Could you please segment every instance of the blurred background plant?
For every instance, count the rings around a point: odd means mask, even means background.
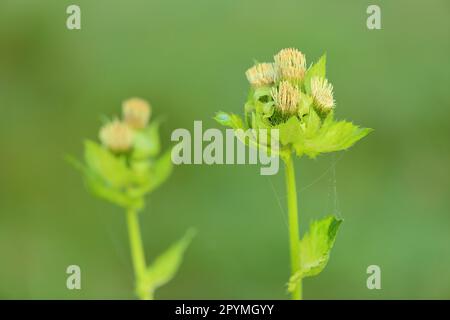
[[[153,121],[149,124],[151,109],[147,101],[139,98],[125,100],[122,107],[123,115],[123,120],[115,119],[106,123],[100,130],[99,135],[102,145],[90,140],[85,141],[84,164],[69,155],[67,161],[81,172],[88,189],[92,194],[102,199],[112,202],[125,210],[130,246],[131,255],[135,276],[136,295],[141,299],[149,300],[154,298],[154,291],[172,279],[180,265],[185,250],[189,244],[193,235],[193,231],[189,231],[182,239],[157,258],[152,265],[147,266],[140,229],[138,214],[144,207],[145,201],[144,196],[150,193],[168,178],[172,171],[171,153],[170,149],[158,158],[161,151],[159,133],[159,121]]]
[[[247,79],[243,73],[254,60],[268,61],[281,46],[307,48],[307,60],[316,62],[326,48],[338,106],[345,106],[345,118],[376,128],[376,134],[352,148],[351,152],[324,156],[314,161],[296,160],[300,211],[305,213],[302,233],[312,218],[321,212],[341,212],[345,221],[327,268],[314,280],[304,279],[305,299],[370,298],[450,298],[450,187],[449,104],[450,4],[445,0],[419,0],[377,1],[382,11],[382,31],[366,29],[366,9],[374,1],[330,0],[280,1],[152,1],[76,0],[82,11],[82,30],[66,30],[66,9],[73,1],[0,0],[0,143],[1,147],[0,192],[0,298],[134,298],[132,267],[128,251],[128,238],[122,209],[93,198],[80,186],[80,176],[61,159],[68,153],[81,157],[81,137],[97,137],[99,121],[85,121],[96,115],[117,113],[117,102],[131,95],[150,97],[168,119],[160,131],[164,150],[173,128],[192,128],[193,120],[203,120],[203,127],[219,127],[211,117],[217,109],[240,113],[247,94]],[[176,278],[158,291],[157,298],[240,298],[255,299],[286,298],[286,287],[280,286],[289,276],[285,198],[284,187],[283,176],[261,177],[257,166],[205,166],[186,166],[174,171],[170,179],[153,192],[141,221],[144,245],[148,258],[164,250],[192,224],[201,231],[189,248]],[[83,290],[67,290],[65,269],[72,264],[81,265]],[[382,290],[366,289],[366,268],[374,263],[382,267]]]

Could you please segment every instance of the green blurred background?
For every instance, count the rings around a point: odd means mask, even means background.
[[[377,130],[347,152],[321,157],[314,161],[303,158],[296,161],[300,198],[302,233],[311,219],[335,212],[345,219],[327,268],[320,276],[305,280],[305,299],[450,298],[450,150],[449,145],[450,5],[447,0],[417,1],[331,1],[318,0],[300,1],[181,1],[106,1],[37,1],[1,0],[0,7],[0,261],[0,298],[13,299],[85,298],[134,299],[132,267],[129,255],[124,213],[116,207],[91,196],[84,188],[81,177],[62,158],[69,153],[81,158],[83,138],[96,138],[102,115],[119,114],[121,101],[131,96],[142,96],[152,103],[155,115],[167,115],[162,134],[166,148],[170,145],[170,132],[179,127],[191,129],[195,120],[204,120],[204,127],[218,127],[211,118],[218,109],[242,114],[248,86],[244,73],[254,60],[267,61],[282,47],[296,47],[305,52],[309,63],[328,53],[328,76],[334,85],[338,116]],[[260,176],[258,166],[178,166],[170,180],[148,198],[149,203],[141,218],[146,254],[150,260],[181,236],[189,226],[199,230],[175,279],[155,293],[158,299],[281,299],[288,298],[285,285],[289,276],[288,238],[285,215],[285,195],[283,173],[270,177]],[[66,266],[77,263],[82,269],[82,291],[66,290]],[[366,27],[367,5],[378,4],[382,10],[382,31],[369,31]],[[66,30],[67,5],[78,4],[82,12],[82,31]],[[366,268],[375,263],[382,270],[382,290],[366,289]]]

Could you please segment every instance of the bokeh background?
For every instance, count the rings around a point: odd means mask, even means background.
[[[156,115],[166,115],[162,138],[167,148],[173,128],[192,128],[194,120],[204,120],[204,127],[218,127],[211,118],[218,109],[242,114],[248,86],[244,73],[254,60],[267,61],[281,48],[294,46],[305,52],[309,63],[328,53],[328,75],[335,87],[337,116],[377,130],[349,151],[322,157],[314,161],[303,158],[296,161],[302,233],[311,219],[334,213],[345,219],[327,268],[320,276],[305,280],[305,298],[342,299],[449,299],[450,293],[450,149],[448,142],[450,134],[450,3],[446,0],[416,1],[313,0],[305,1],[209,1],[205,0],[123,1],[99,0],[56,1],[1,0],[0,11],[0,298],[9,299],[133,299],[133,279],[124,215],[121,210],[86,193],[80,175],[64,161],[64,154],[82,155],[82,140],[96,137],[102,115],[119,114],[121,102],[132,95],[150,99]],[[273,177],[260,176],[258,166],[193,166],[178,166],[170,180],[148,198],[149,203],[141,218],[146,254],[150,260],[181,236],[189,226],[199,230],[175,279],[155,293],[159,299],[285,299],[289,265],[283,172]],[[82,271],[82,291],[66,290],[66,266],[79,264]],[[367,5],[378,4],[382,10],[382,30],[370,31],[366,28]],[[78,4],[82,12],[82,31],[66,30],[67,5]],[[375,263],[382,270],[382,290],[366,289],[366,268]]]

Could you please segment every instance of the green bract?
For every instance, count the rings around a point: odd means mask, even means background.
[[[337,232],[342,221],[337,219],[333,216],[330,216],[321,220],[312,222],[308,231],[300,241],[300,268],[290,279],[288,289],[291,292],[295,290],[300,280],[306,277],[314,276],[320,273],[325,267],[328,261],[332,246],[333,247]]]
[[[160,122],[154,122],[141,131],[134,132],[134,142],[132,150],[128,153],[122,154],[115,154],[100,144],[90,140],[85,140],[84,164],[69,156],[69,161],[78,169],[82,172],[88,190],[96,196],[109,201],[117,205],[127,209],[142,209],[144,205],[144,201],[143,197],[155,189],[168,178],[172,170],[172,163],[170,157],[170,150],[166,152],[161,156],[157,157],[160,152],[160,145],[158,129]]]
[[[192,229],[187,231],[183,238],[174,244],[158,257],[155,260],[147,269],[143,282],[143,289],[153,291],[170,281],[175,275],[182,261],[182,258],[186,249],[195,235],[195,231]]]
[[[245,121],[235,114],[230,114],[223,112],[217,113],[215,119],[223,125],[236,129],[279,129],[279,133],[282,155],[294,151],[297,156],[308,155],[311,159],[322,153],[346,150],[373,130],[369,128],[362,128],[350,122],[335,119],[333,110],[325,112],[318,107],[314,101],[311,90],[311,80],[315,77],[326,78],[326,56],[324,55],[306,71],[304,78],[299,84],[300,100],[297,106],[297,112],[293,115],[283,115],[274,101],[272,92],[279,84],[281,80],[275,81],[271,87],[267,86],[251,88],[244,109]]]
[[[282,158],[285,164],[290,242],[291,266],[291,275],[288,287],[293,299],[302,299],[302,278],[318,275],[326,265],[341,221],[331,216],[311,224],[310,228],[300,242],[298,222],[298,208],[294,166],[292,155],[316,158],[319,154],[345,150],[370,133],[373,129],[359,127],[350,122],[335,119],[335,106],[333,87],[326,78],[326,55],[322,56],[317,62],[306,69],[306,58],[300,51],[291,48],[281,50],[274,58],[275,63],[261,63],[247,70],[246,74],[251,86],[244,108],[244,119],[237,115],[219,111],[215,117],[216,121],[225,126],[233,128],[235,131],[252,129],[256,131],[264,129],[269,132],[276,129],[279,134],[279,150],[270,150]],[[255,134],[243,142],[250,146],[268,150],[269,146],[260,144],[255,137],[259,134]]]
[[[156,289],[171,280],[180,266],[184,253],[194,234],[192,230],[188,231],[185,236],[157,258],[152,265],[147,267],[140,233],[137,212],[143,209],[145,202],[144,196],[150,193],[168,178],[172,171],[171,149],[161,154],[161,146],[159,136],[159,129],[160,121],[153,121],[147,125],[150,113],[150,105],[144,100],[136,98],[125,101],[123,106],[124,116],[124,121],[115,120],[108,123],[101,128],[100,133],[101,144],[87,139],[84,144],[84,162],[80,162],[72,157],[68,157],[68,161],[81,172],[88,189],[93,195],[118,205],[126,210],[131,252],[136,279],[136,295],[142,299],[152,299]]]

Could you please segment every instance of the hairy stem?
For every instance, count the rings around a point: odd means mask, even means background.
[[[136,293],[140,299],[145,300],[149,300],[153,298],[151,292],[147,291],[143,283],[145,278],[146,268],[145,255],[144,253],[140,231],[138,218],[136,210],[129,209],[127,212],[127,221],[129,237],[131,254],[135,276],[136,282]]]
[[[291,154],[288,156],[284,157],[285,166],[286,184],[287,192],[288,210],[289,232],[290,247],[291,267],[291,277],[298,270],[300,265],[299,244],[300,239],[299,232],[298,210],[297,201],[297,194],[295,178],[295,172],[293,160]],[[296,290],[292,294],[292,300],[302,300],[302,285],[301,280]]]

